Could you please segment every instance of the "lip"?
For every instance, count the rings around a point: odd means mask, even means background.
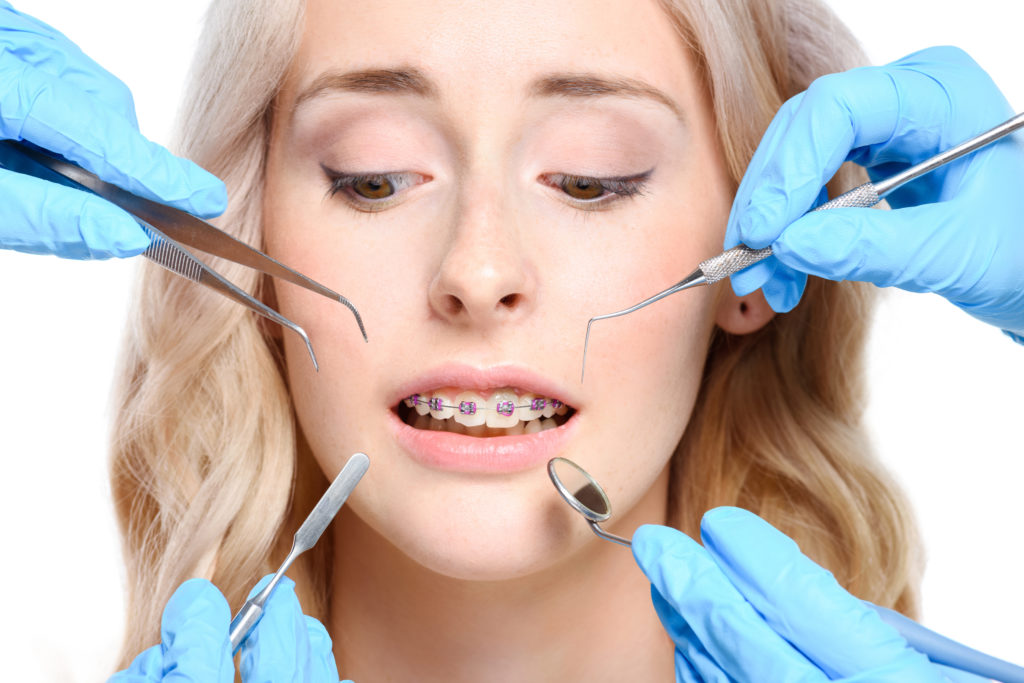
[[[401,385],[396,392],[388,397],[389,406],[393,406],[403,399],[417,393],[423,393],[442,387],[457,387],[465,390],[482,392],[508,387],[513,387],[542,396],[560,400],[575,408],[579,406],[574,396],[568,395],[568,390],[551,380],[521,366],[505,365],[484,369],[478,369],[468,365],[451,363],[436,367]]]
[[[431,468],[470,473],[509,473],[529,469],[543,463],[563,451],[577,429],[580,407],[568,393],[555,382],[522,367],[507,365],[483,370],[460,364],[448,364],[430,370],[400,387],[389,399],[389,425],[397,442],[416,461]],[[480,392],[507,387],[512,387],[562,401],[576,409],[576,413],[561,426],[533,434],[484,438],[452,433],[416,429],[404,423],[391,408],[401,400],[415,393],[424,393],[440,387],[450,387]]]

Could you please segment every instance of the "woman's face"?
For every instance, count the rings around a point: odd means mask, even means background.
[[[700,288],[629,316],[594,325],[584,384],[579,379],[585,328],[589,317],[621,309],[675,282],[719,248],[733,190],[718,150],[709,107],[688,54],[656,1],[574,0],[484,3],[467,0],[382,0],[371,4],[309,0],[301,48],[275,110],[266,180],[265,227],[268,253],[350,298],[365,320],[370,343],[364,344],[346,308],[285,284],[276,289],[281,311],[308,331],[322,368],[315,373],[300,341],[285,335],[287,374],[301,427],[325,475],[332,479],[352,452],[364,451],[373,464],[348,505],[375,538],[384,538],[422,566],[453,577],[491,579],[517,577],[554,565],[595,538],[557,497],[544,469],[550,457],[563,456],[580,463],[606,487],[625,534],[631,521],[659,521],[664,514],[666,466],[692,411],[714,315],[712,299]],[[421,417],[431,398],[442,406]],[[542,398],[548,411],[531,409]],[[552,399],[565,405],[551,414]]]

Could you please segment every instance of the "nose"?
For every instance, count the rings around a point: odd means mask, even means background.
[[[516,222],[513,209],[495,193],[488,199],[479,197],[464,204],[457,210],[452,223],[448,245],[429,290],[430,305],[437,315],[451,323],[468,326],[489,327],[520,318],[532,308],[536,295],[536,274]]]

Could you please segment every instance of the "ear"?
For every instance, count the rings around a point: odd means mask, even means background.
[[[721,288],[724,293],[719,297],[715,318],[715,323],[726,332],[739,335],[748,334],[759,330],[776,315],[765,299],[760,289],[741,297],[736,295],[728,285]]]

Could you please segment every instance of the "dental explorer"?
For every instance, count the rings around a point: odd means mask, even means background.
[[[863,604],[875,611],[884,622],[896,630],[912,648],[923,654],[934,663],[1006,683],[1024,683],[1024,668],[978,651],[928,629],[917,622],[893,610],[862,600]],[[549,477],[563,499],[586,519],[597,537],[631,548],[631,541],[603,530],[598,523],[608,520],[611,515],[611,505],[604,490],[591,475],[576,463],[565,458],[557,457],[550,460],[547,466]]]
[[[365,454],[357,452],[353,454],[295,534],[290,552],[270,581],[258,594],[248,600],[230,622],[230,638],[232,654],[236,653],[243,642],[262,617],[266,602],[293,561],[303,552],[313,547],[367,470],[370,464],[368,458]]]
[[[985,146],[1021,128],[1024,124],[1024,113],[1020,113],[981,134],[883,180],[863,184],[817,207],[813,211],[841,208],[871,208],[892,192],[907,183],[939,167]],[[626,315],[649,305],[674,293],[697,286],[713,284],[761,261],[773,254],[771,246],[759,249],[753,249],[742,244],[700,263],[695,271],[674,285],[630,307],[613,313],[596,316],[588,321],[581,368],[581,384],[584,377],[587,350],[592,324],[596,321]]]

